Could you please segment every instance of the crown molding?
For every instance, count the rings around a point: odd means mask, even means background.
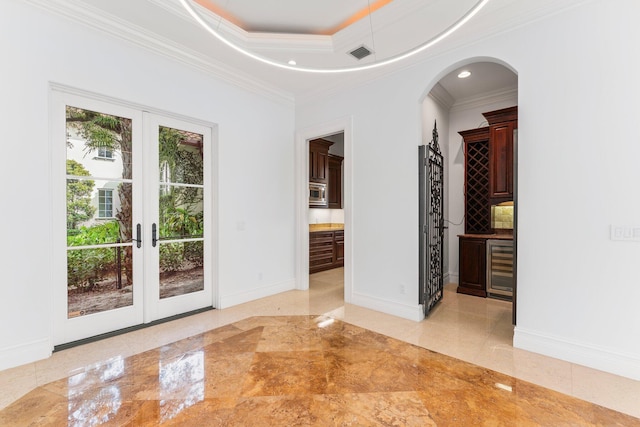
[[[517,86],[504,89],[488,92],[469,98],[456,101],[450,108],[450,112],[457,112],[481,107],[487,104],[511,100],[515,97],[517,100],[518,92]]]
[[[273,86],[239,70],[231,69],[223,63],[214,60],[208,56],[188,48],[183,45],[114,16],[105,14],[105,12],[79,0],[24,0],[26,3],[94,29],[101,31],[111,36],[131,43],[137,46],[175,61],[186,66],[205,72],[207,75],[216,77],[235,86],[293,108],[295,102],[293,95]],[[155,3],[158,0],[149,0]]]
[[[258,50],[297,51],[319,53],[334,53],[333,39],[331,36],[321,35],[277,33],[249,32],[217,15],[210,10],[196,3],[195,5],[202,17],[207,20],[212,27],[218,27],[219,31],[239,45],[249,50]],[[146,0],[149,2],[167,11],[189,23],[200,28],[184,7],[175,0]]]
[[[442,107],[447,110],[451,109],[451,107],[455,104],[455,100],[450,94],[440,83],[436,83],[434,87],[431,90],[428,95],[431,98],[436,102]]]

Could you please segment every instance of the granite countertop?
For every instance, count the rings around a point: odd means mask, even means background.
[[[498,233],[494,234],[461,234],[457,236],[459,237],[468,238],[489,239],[512,240],[513,240],[513,234],[511,233]]]
[[[322,223],[318,224],[310,224],[309,227],[309,231],[312,232],[318,232],[335,231],[344,230],[344,224],[342,223]]]

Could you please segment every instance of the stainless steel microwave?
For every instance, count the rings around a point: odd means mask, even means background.
[[[328,203],[326,193],[326,184],[322,183],[313,182],[309,182],[309,207],[327,207]]]

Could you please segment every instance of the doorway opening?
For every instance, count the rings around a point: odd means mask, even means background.
[[[515,279],[517,222],[516,207],[517,179],[517,131],[518,78],[515,72],[507,66],[500,63],[483,60],[478,62],[467,61],[451,66],[434,85],[422,100],[422,132],[424,145],[429,142],[434,122],[437,122],[442,150],[445,159],[444,210],[444,276],[445,290],[471,295],[475,298],[487,298],[490,305],[493,297],[513,301],[510,310],[514,325],[516,293]],[[487,289],[487,282],[491,279],[490,268],[492,261],[487,256],[488,241],[493,237],[514,242],[513,264],[509,264],[513,278],[513,296],[508,292],[492,292]],[[478,204],[469,208],[468,200],[479,186]],[[485,173],[475,182],[470,182],[479,176],[471,176],[471,168],[481,168]],[[500,180],[505,187],[501,193],[489,188]],[[479,228],[467,236],[471,222],[480,224]],[[490,148],[489,142],[491,138],[503,138]],[[497,164],[496,158],[503,162],[497,170],[489,170]],[[471,155],[477,155],[475,163],[468,160]],[[495,126],[503,119],[506,126]],[[473,280],[468,279],[469,272],[473,275]],[[489,245],[491,251],[496,246]]]
[[[320,278],[342,278],[343,284],[342,303],[351,303],[353,291],[352,220],[351,208],[352,201],[352,117],[346,117],[329,122],[317,124],[297,131],[295,143],[296,221],[296,289],[309,290],[310,274],[318,273]],[[310,245],[311,228],[321,224],[341,224],[342,230],[328,230],[334,232],[323,237],[325,246],[336,254],[336,259],[341,257],[343,266],[336,265],[323,271],[314,270],[318,263],[311,268]],[[334,179],[333,184],[340,182],[341,186],[322,195],[317,192],[332,182],[322,182],[322,178],[329,177],[329,148],[334,145],[331,154],[342,158],[342,164],[337,169],[334,157],[332,173],[340,172],[340,180]],[[314,145],[326,146],[326,152],[317,159],[313,158],[311,152],[311,141],[315,141]],[[327,207],[317,207],[318,203],[324,203]],[[336,197],[336,191],[341,192],[340,197]],[[324,167],[323,158],[326,163],[326,170]],[[333,209],[329,209],[329,201],[331,204]],[[324,138],[326,142],[317,141]],[[313,198],[310,196],[313,188]],[[324,257],[327,263],[329,257]]]
[[[311,310],[316,313],[322,314],[338,309],[344,305],[344,224],[343,193],[344,131],[308,140],[309,160],[309,174],[307,182],[309,189],[309,208],[308,213],[309,235],[309,290]]]

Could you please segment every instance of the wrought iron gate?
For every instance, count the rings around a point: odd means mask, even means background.
[[[443,297],[443,246],[444,228],[443,205],[443,188],[444,170],[443,159],[438,142],[437,126],[434,121],[433,140],[427,145],[419,146],[419,216],[420,251],[419,249],[420,265],[419,279],[420,283],[420,303],[424,308],[425,317],[434,307]]]

